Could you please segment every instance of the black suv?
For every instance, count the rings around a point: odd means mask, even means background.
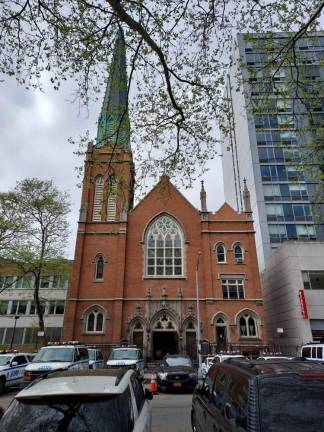
[[[324,431],[324,366],[311,362],[299,360],[278,360],[268,361],[260,360],[250,361],[232,359],[213,365],[209,370],[204,382],[197,387],[193,396],[191,419],[193,431],[206,432],[244,432],[314,432]]]

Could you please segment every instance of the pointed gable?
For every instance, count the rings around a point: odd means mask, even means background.
[[[246,217],[245,213],[239,213],[232,208],[226,201],[215,213],[210,214],[210,220],[217,221],[245,221]]]

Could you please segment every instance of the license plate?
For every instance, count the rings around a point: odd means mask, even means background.
[[[172,384],[174,385],[172,386],[177,387],[181,387],[182,385],[182,383],[177,382]]]

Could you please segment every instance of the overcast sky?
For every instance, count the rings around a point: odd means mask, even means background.
[[[22,87],[18,86],[15,80],[4,77],[5,81],[0,83],[0,190],[5,191],[14,187],[17,180],[21,180],[27,177],[37,177],[43,179],[53,179],[58,187],[69,192],[72,200],[72,211],[69,217],[71,229],[71,236],[66,256],[73,259],[81,191],[77,186],[78,180],[75,168],[83,164],[83,160],[73,154],[74,148],[68,141],[69,137],[77,138],[89,129],[92,137],[96,137],[96,125],[100,110],[101,102],[91,104],[88,110],[79,111],[78,103],[72,103],[73,93],[73,83],[68,83],[57,92],[50,87],[45,85],[44,92],[31,90],[27,91]],[[202,178],[205,182],[208,209],[213,211],[220,207],[224,200],[221,161],[221,157],[217,157],[210,165],[210,171]],[[199,207],[200,182],[198,180],[192,190],[180,190],[195,206]],[[102,100],[106,88],[102,88]]]

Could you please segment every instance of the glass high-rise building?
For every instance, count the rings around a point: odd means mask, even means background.
[[[231,125],[229,134],[223,138],[223,167],[225,199],[236,210],[243,210],[243,181],[245,177],[251,196],[251,203],[256,233],[256,242],[260,272],[264,269],[266,257],[282,243],[288,240],[324,240],[323,208],[318,207],[314,210],[311,203],[314,195],[315,185],[307,174],[294,166],[294,159],[297,165],[303,157],[308,141],[313,139],[312,131],[324,121],[324,32],[308,34],[297,42],[296,53],[299,83],[292,85],[291,72],[296,79],[296,68],[290,68],[286,62],[279,67],[269,68],[269,60],[288,40],[287,34],[277,33],[273,35],[265,34],[238,35],[234,55],[235,61],[228,74],[226,89]],[[309,97],[309,107],[303,103],[297,89],[299,85],[304,97],[313,92],[313,97]],[[322,219],[318,218],[318,213],[322,213]]]

